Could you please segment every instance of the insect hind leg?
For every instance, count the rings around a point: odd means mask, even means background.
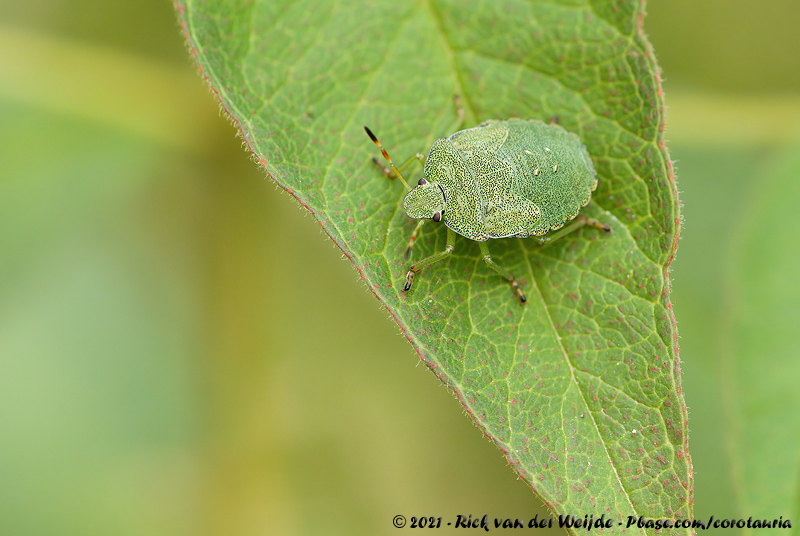
[[[611,232],[612,228],[608,225],[603,223],[598,220],[581,215],[578,215],[574,220],[564,227],[552,234],[541,237],[537,237],[542,247],[554,241],[587,225],[601,230],[607,233]]]
[[[523,305],[527,301],[525,296],[521,289],[519,284],[513,274],[500,266],[492,260],[489,252],[487,242],[479,242],[482,258],[486,264],[507,280],[511,285]]]

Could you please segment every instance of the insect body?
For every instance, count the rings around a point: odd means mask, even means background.
[[[597,184],[596,173],[588,153],[578,137],[557,125],[534,120],[509,119],[487,121],[476,127],[460,131],[436,141],[424,161],[423,179],[405,195],[403,205],[409,217],[421,220],[413,234],[406,253],[407,258],[421,225],[429,219],[438,222],[443,221],[448,229],[447,245],[444,251],[414,263],[407,274],[404,290],[410,290],[416,272],[452,253],[456,233],[479,242],[484,261],[510,282],[522,302],[526,300],[514,276],[491,260],[486,241],[490,239],[534,236],[543,244],[587,224],[609,231],[611,227],[577,214],[588,203]],[[387,174],[403,177],[381,146],[383,153],[392,168]],[[374,135],[366,129],[372,140],[381,147]],[[412,157],[402,168],[414,163]]]

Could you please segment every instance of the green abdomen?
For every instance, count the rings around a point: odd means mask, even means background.
[[[577,215],[580,209],[588,203],[597,184],[596,173],[588,153],[578,137],[557,125],[543,123],[536,120],[511,120],[505,121],[509,134],[496,156],[510,165],[513,169],[511,190],[535,203],[541,211],[541,218],[535,228],[527,230],[531,234],[541,236],[553,229],[557,229]]]

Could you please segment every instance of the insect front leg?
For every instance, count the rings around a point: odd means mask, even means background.
[[[401,173],[411,166],[415,162],[419,162],[423,167],[426,159],[425,155],[418,153],[411,157],[397,168],[396,169]],[[372,160],[379,168],[381,168],[385,175],[391,179],[397,178],[398,177],[397,173],[389,167],[383,164],[377,157],[373,157]]]
[[[521,303],[526,303],[526,298],[514,276],[508,271],[503,268],[493,261],[489,252],[488,245],[486,242],[479,242],[482,257],[485,262],[489,266],[502,276],[509,282],[519,298]]]
[[[455,94],[453,98],[456,109],[457,117],[456,121],[450,127],[446,132],[454,132],[458,131],[462,127],[465,120],[465,112],[462,104],[461,99],[459,94]]]
[[[406,282],[404,287],[404,291],[408,291],[411,288],[415,275],[431,264],[445,258],[451,254],[454,248],[456,233],[448,228],[447,233],[447,241],[445,249],[441,252],[430,256],[415,263],[411,266],[406,276]]]
[[[579,214],[570,224],[560,229],[555,233],[541,237],[537,237],[541,246],[547,245],[553,241],[575,231],[580,228],[587,225],[597,228],[607,233],[612,230],[610,226],[599,221]]]
[[[416,240],[418,236],[420,229],[427,220],[428,219],[421,219],[415,228],[411,235],[404,254],[404,259],[407,260],[410,258],[411,251]]]

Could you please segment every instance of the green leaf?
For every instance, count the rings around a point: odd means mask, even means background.
[[[687,443],[687,415],[681,392],[675,321],[670,307],[668,269],[678,243],[679,207],[671,163],[663,143],[663,99],[653,52],[642,33],[643,7],[639,1],[485,2],[473,1],[307,3],[219,1],[178,1],[179,16],[199,65],[247,143],[269,175],[310,210],[391,313],[424,362],[454,392],[468,412],[538,495],[558,514],[603,514],[620,523],[628,516],[691,518],[692,472]],[[524,307],[517,302],[508,284],[481,261],[477,244],[460,238],[453,256],[419,273],[410,293],[401,292],[408,263],[402,256],[414,224],[402,212],[403,186],[387,180],[371,162],[377,151],[361,128],[368,124],[398,162],[429,147],[457,119],[452,95],[461,95],[469,127],[487,119],[514,117],[552,119],[583,138],[598,170],[600,185],[585,213],[613,226],[610,237],[586,228],[541,250],[533,240],[508,239],[491,241],[492,258],[518,276],[529,299]],[[445,229],[428,224],[412,253],[417,260],[444,248]]]
[[[735,247],[728,272],[725,313],[719,338],[721,381],[724,398],[726,445],[738,516],[771,520],[781,517],[795,519],[800,512],[799,480],[800,476],[800,456],[796,447],[800,442],[800,421],[797,417],[800,397],[796,384],[800,369],[796,348],[797,324],[797,304],[800,300],[800,282],[797,277],[800,255],[796,247],[800,240],[800,228],[794,215],[796,202],[800,194],[800,145],[796,145],[780,162],[759,171],[744,211],[733,234]]]

